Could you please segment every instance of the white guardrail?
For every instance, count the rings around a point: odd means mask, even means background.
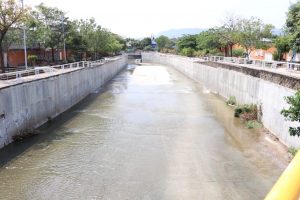
[[[6,80],[17,79],[28,76],[32,76],[37,75],[43,73],[48,73],[59,72],[59,70],[82,68],[93,67],[97,65],[101,65],[107,62],[117,60],[121,57],[117,57],[100,59],[101,60],[91,61],[83,61],[65,64],[52,66],[46,66],[36,67],[26,70],[12,72],[4,73],[0,74],[0,80]]]
[[[199,59],[205,61],[217,62],[232,63],[241,65],[245,65],[257,67],[269,68],[274,69],[281,68],[285,68],[290,71],[291,70],[296,71],[300,71],[300,63],[285,62],[279,61],[270,61],[262,60],[250,59],[233,57],[214,56],[210,57],[204,57]]]
[[[252,59],[233,57],[216,56],[204,57],[188,57],[177,55],[167,54],[170,56],[178,56],[182,58],[182,59],[186,59],[191,61],[194,62],[205,62],[209,61],[213,62],[230,63],[237,64],[241,66],[259,67],[273,69],[278,69],[276,68],[284,69],[284,68],[290,72],[296,71],[300,71],[300,63],[285,62],[279,61],[271,61]],[[160,54],[163,55],[165,54]]]

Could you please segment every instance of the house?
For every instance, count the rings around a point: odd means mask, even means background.
[[[8,51],[4,53],[4,66],[7,67],[13,68],[25,66],[25,58],[24,47],[21,45],[12,45],[8,50]],[[27,56],[32,55],[36,55],[38,58],[38,63],[47,62],[52,62],[52,50],[50,49],[46,49],[42,46],[38,44],[37,45],[33,45],[28,47],[27,50]],[[63,60],[63,54],[62,50],[58,49],[54,49],[54,59],[55,61],[59,61]],[[30,63],[27,64],[30,66]],[[67,54],[69,55],[69,51]]]
[[[253,50],[250,54],[250,59],[258,60],[262,60],[271,61],[273,60],[273,57],[274,53],[278,50],[274,47],[271,47],[265,50],[263,49],[257,49]]]

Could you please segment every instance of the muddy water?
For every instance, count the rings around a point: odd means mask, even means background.
[[[172,200],[176,199],[225,200],[261,200],[279,176],[284,167],[266,153],[264,140],[257,131],[250,131],[242,124],[232,117],[232,110],[218,97],[209,93],[197,84],[172,69],[161,66],[154,66],[144,65],[130,71],[126,71],[117,76],[110,84],[91,95],[82,102],[50,123],[40,129],[41,134],[21,142],[17,142],[5,148],[0,151],[0,199],[124,199],[168,199]]]

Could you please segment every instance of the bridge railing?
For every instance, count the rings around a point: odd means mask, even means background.
[[[83,68],[92,67],[99,65],[105,64],[105,63],[120,59],[120,55],[116,57],[100,59],[95,61],[83,61],[65,64],[58,65],[52,66],[46,66],[30,68],[31,69],[25,70],[17,71],[5,73],[0,74],[0,80],[5,80],[18,79],[24,77],[37,75],[45,73],[51,74],[52,73],[59,72],[60,70],[75,69]]]

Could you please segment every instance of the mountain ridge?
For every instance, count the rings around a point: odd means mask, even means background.
[[[156,34],[155,36],[158,37],[162,35],[166,36],[170,38],[176,38],[180,37],[184,35],[190,34],[192,35],[197,34],[208,29],[203,28],[180,28],[178,29],[171,29],[164,31],[162,31]]]

